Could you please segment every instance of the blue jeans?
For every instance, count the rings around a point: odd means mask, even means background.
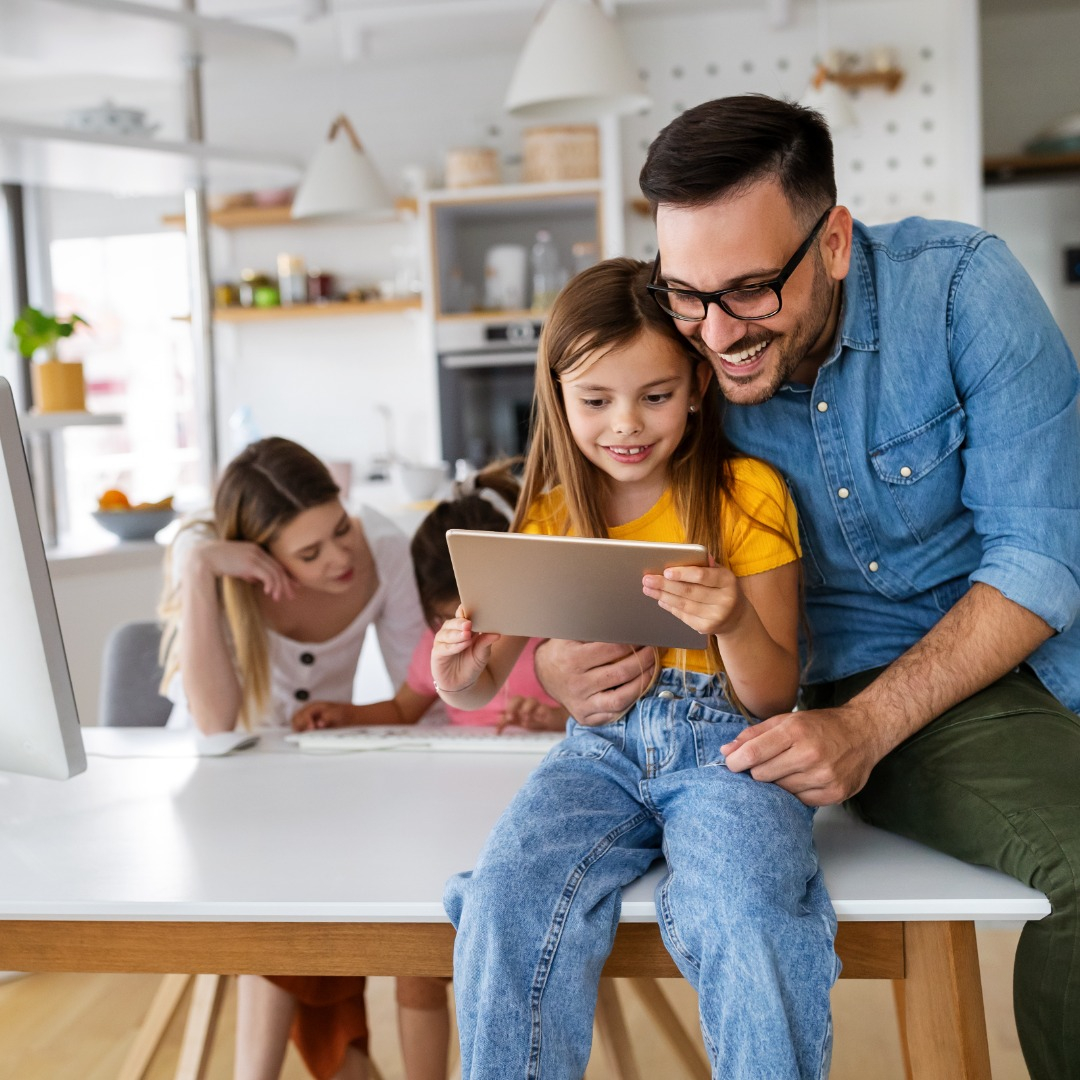
[[[698,993],[701,1026],[714,1077],[734,1080],[826,1077],[831,1053],[830,989],[840,969],[833,947],[836,924],[812,843],[813,811],[779,787],[726,771],[719,749],[747,725],[723,696],[719,679],[665,669],[654,689],[621,720],[598,728],[568,723],[568,734],[529,777],[495,826],[473,872],[451,877],[443,900],[457,931],[453,969],[464,1080],[581,1080],[589,1057],[598,980],[619,920],[622,890],[663,856],[668,866],[655,897],[660,933],[676,964]]]

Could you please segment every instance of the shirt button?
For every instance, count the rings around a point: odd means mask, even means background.
[[[900,469],[900,475],[903,477],[910,477],[912,474],[912,468],[905,466]]]
[[[838,498],[843,499],[847,499],[850,494],[849,489],[842,487],[837,490]]]
[[[310,665],[314,663],[315,659],[314,655],[309,652],[304,652],[299,657],[301,664]]]
[[[879,564],[875,561],[871,561],[868,565],[868,569],[872,572],[877,572],[879,568]]]
[[[310,695],[309,691],[305,689],[299,689],[295,691],[294,697],[299,701],[305,701],[309,699]]]
[[[657,695],[658,699],[670,700],[675,698],[675,694],[668,690],[661,690]]]
[[[824,401],[818,402],[816,407],[819,412],[823,413],[827,411],[829,407],[828,403]]]

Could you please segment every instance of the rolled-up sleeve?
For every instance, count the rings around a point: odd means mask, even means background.
[[[1080,612],[1080,371],[1057,325],[1030,278],[1000,240],[991,236],[975,247],[969,260],[957,270],[950,300],[950,351],[956,387],[966,415],[962,500],[971,511],[982,546],[982,558],[968,580],[985,583],[1039,616],[1058,632],[1069,629]]]

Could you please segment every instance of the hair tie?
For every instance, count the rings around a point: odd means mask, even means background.
[[[460,479],[454,481],[452,485],[452,493],[454,498],[458,499],[470,496],[476,494],[476,480],[477,472],[471,471]]]

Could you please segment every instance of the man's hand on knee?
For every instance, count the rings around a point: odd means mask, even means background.
[[[872,717],[865,709],[849,704],[835,708],[801,711],[775,716],[745,729],[735,740],[721,748],[725,756],[727,768],[733,772],[748,772],[756,780],[775,783],[812,807],[840,803],[858,792],[865,784],[872,768],[887,750],[878,746]]]
[[[562,704],[578,723],[593,726],[611,722],[623,714],[651,684],[655,674],[656,654],[652,647],[634,648],[630,646],[604,643],[590,643],[551,639],[540,645],[535,654],[535,666],[537,677],[547,693]]]

